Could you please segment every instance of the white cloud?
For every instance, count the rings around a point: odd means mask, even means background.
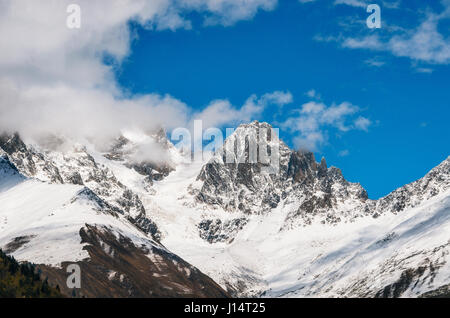
[[[281,128],[288,130],[297,135],[294,139],[294,143],[296,147],[307,149],[313,151],[317,151],[319,147],[326,143],[329,130],[331,129],[341,133],[353,130],[358,130],[367,131],[371,124],[370,120],[361,116],[354,118],[355,115],[360,112],[360,108],[348,102],[345,102],[328,106],[323,103],[311,101],[302,105],[300,109],[296,111],[295,115],[289,118],[281,124]]]
[[[326,105],[322,103],[319,103],[311,101],[303,105],[301,111],[299,111],[303,114],[316,114],[321,113],[326,109]]]
[[[276,92],[266,94],[262,96],[261,100],[258,102],[266,105],[269,104],[273,104],[279,106],[283,106],[287,104],[289,104],[293,102],[293,97],[291,93],[290,92],[274,91]]]
[[[384,49],[384,46],[377,35],[371,35],[362,38],[356,39],[358,38],[347,38],[343,40],[342,46],[347,48],[358,49],[367,49],[380,50]]]
[[[304,94],[310,98],[315,99],[319,99],[319,100],[321,99],[321,95],[316,92],[316,90],[312,89],[307,92]]]
[[[429,14],[425,21],[411,34],[405,34],[393,36],[389,41],[387,47],[395,56],[406,57],[416,60],[439,64],[450,64],[450,37],[444,37],[438,30],[438,24],[444,16],[440,15]]]
[[[359,130],[365,131],[367,132],[369,127],[370,127],[372,123],[369,119],[359,116],[354,122],[354,127]]]
[[[321,116],[321,121],[326,124],[335,126],[341,131],[347,131],[351,129],[350,127],[345,124],[345,119],[350,115],[354,114],[359,111],[359,108],[347,102],[344,102],[338,105],[333,105],[324,110]]]
[[[316,37],[317,40],[326,39],[329,41],[336,41],[341,43],[343,47],[354,49],[364,49],[389,52],[395,56],[409,58],[415,61],[419,61],[432,64],[450,64],[450,37],[440,32],[439,27],[440,23],[450,18],[450,1],[445,0],[441,2],[444,8],[441,13],[433,13],[428,10],[422,22],[415,28],[411,30],[398,27],[391,26],[389,32],[382,35],[382,33],[356,37],[347,37],[343,36],[335,37]],[[391,3],[387,5],[397,8],[399,4]]]
[[[0,130],[18,131],[26,137],[34,138],[48,134],[61,134],[73,137],[105,139],[116,135],[125,129],[147,131],[163,124],[168,128],[190,125],[194,112],[189,106],[170,96],[151,94],[140,96],[130,96],[119,87],[114,76],[113,67],[119,65],[130,53],[130,44],[133,39],[128,22],[133,21],[150,30],[192,28],[188,15],[194,11],[205,18],[205,24],[217,24],[230,25],[239,21],[250,19],[260,10],[274,10],[277,0],[151,0],[111,0],[107,1],[91,0],[78,0],[81,10],[81,29],[70,29],[66,28],[67,6],[74,1],[66,0],[0,0]],[[252,115],[264,103],[287,103],[292,96],[276,93],[272,95],[264,95],[263,100],[250,100],[236,115]],[[105,55],[112,59],[114,65],[105,65],[104,60]]]
[[[207,13],[205,21],[205,25],[210,25],[221,24],[227,26],[231,25],[241,20],[248,20],[254,17],[259,10],[271,11],[277,6],[278,0],[182,0],[182,6],[184,9],[189,8],[189,9]]]
[[[221,127],[226,124],[231,124],[235,123],[248,122],[257,116],[270,105],[282,106],[286,104],[292,103],[293,99],[291,92],[284,92],[276,91],[272,93],[265,94],[258,98],[256,95],[250,96],[244,104],[239,108],[234,107],[228,100],[217,100],[212,102],[201,112],[194,114],[193,118],[203,120],[203,128],[216,127]]]
[[[347,5],[355,7],[367,7],[367,5],[366,1],[358,0],[335,0],[334,4],[337,5]]]
[[[335,0],[334,3],[336,5],[345,5],[362,8],[367,8],[368,5],[375,2],[376,1],[356,0]],[[400,0],[396,1],[388,0],[383,0],[385,1],[381,1],[382,7],[390,9],[398,9],[400,5]]]
[[[381,67],[385,65],[387,63],[378,58],[371,58],[369,59],[368,59],[364,62],[367,64],[374,67]]]
[[[433,73],[433,69],[429,68],[417,67],[419,68],[415,68],[416,72],[420,73],[424,73],[429,74]]]
[[[34,85],[30,87],[21,87],[10,81],[2,80],[0,84],[0,129],[11,132],[18,131],[26,138],[38,138],[53,134],[67,136],[77,139],[89,138],[98,139],[98,145],[110,138],[116,137],[124,129],[134,130],[138,129],[144,132],[154,130],[162,124],[169,128],[185,125],[188,120],[189,109],[187,105],[169,96],[162,96],[154,94],[129,98],[116,97],[108,91],[90,88],[76,88],[63,84],[47,86]]]
[[[349,150],[343,150],[339,152],[338,155],[340,157],[345,157],[349,155],[350,154]]]
[[[315,132],[311,132],[307,134],[296,137],[293,141],[296,148],[301,150],[316,151],[318,150],[318,146],[323,144],[325,143],[327,138],[326,137],[323,133],[324,132],[316,131]]]
[[[391,0],[384,0],[386,1],[382,1],[382,6],[389,9],[399,9],[401,1],[399,0],[395,1]]]

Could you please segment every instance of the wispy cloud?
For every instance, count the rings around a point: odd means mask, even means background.
[[[366,1],[358,0],[335,0],[334,3],[336,5],[347,5],[355,7],[367,7],[367,5]]]
[[[235,107],[227,100],[217,100],[213,101],[202,111],[193,115],[193,119],[202,119],[204,127],[221,127],[227,124],[235,124],[245,122],[254,119],[265,110],[268,106],[273,105],[280,107],[293,102],[293,95],[289,92],[274,91],[276,92],[264,94],[260,97],[254,95],[250,96],[240,108]]]
[[[371,58],[364,61],[367,65],[375,67],[379,67],[378,68],[383,66],[387,63],[379,58]]]
[[[423,19],[415,29],[407,29],[400,27],[391,27],[390,32],[383,32],[381,29],[377,34],[373,34],[358,36],[348,36],[342,35],[336,38],[327,38],[341,43],[342,47],[354,49],[361,49],[390,52],[393,56],[410,58],[415,61],[419,61],[432,64],[450,64],[450,37],[440,32],[438,24],[450,18],[450,1],[444,0],[442,4],[444,8],[440,13],[434,13],[428,10]]]
[[[302,105],[300,109],[296,110],[293,115],[281,124],[281,128],[288,130],[295,134],[294,142],[296,147],[316,151],[321,146],[327,142],[329,132],[332,130],[342,133],[352,130],[359,130],[367,132],[372,123],[368,118],[361,116],[355,117],[361,110],[359,107],[348,102],[337,104],[333,103],[330,107],[323,103],[315,101],[311,101]]]
[[[349,150],[345,149],[347,150],[341,150],[338,154],[339,157],[345,157],[349,155],[350,154]]]
[[[304,94],[307,96],[312,99],[316,99],[320,100],[321,98],[321,96],[316,90],[312,89],[308,91]]]
[[[354,122],[354,126],[355,128],[360,130],[365,131],[367,132],[369,128],[372,124],[372,123],[369,119],[359,116]]]
[[[334,3],[336,5],[346,5],[356,7],[365,8],[370,4],[374,2],[375,1],[359,0],[335,0]],[[392,9],[398,9],[400,5],[401,0],[384,0],[380,1],[381,5],[385,8]]]
[[[416,69],[415,67],[415,71],[419,73],[424,73],[429,74],[433,73],[433,69],[431,68],[417,67]]]
[[[362,38],[345,38],[342,43],[342,46],[348,48],[358,49],[362,49],[383,50],[384,46],[380,39],[378,35],[369,35],[371,36],[366,36]]]
[[[450,0],[441,0],[441,11],[437,12],[425,6],[423,11],[417,13],[421,18],[417,20],[416,27],[407,27],[390,23],[388,19],[389,15],[383,14],[383,28],[374,31],[361,26],[361,21],[358,17],[354,17],[353,23],[346,22],[345,28],[341,29],[340,34],[319,35],[315,36],[315,40],[323,42],[335,42],[340,44],[342,48],[368,50],[389,53],[397,57],[403,57],[411,59],[412,61],[433,64],[450,64],[450,34],[446,32],[446,28],[440,28],[440,23],[447,23],[450,18]],[[406,2],[382,0],[382,8],[392,9],[405,9],[405,14],[411,15],[410,21],[415,21],[417,16],[404,8],[400,6]],[[334,5],[345,5],[362,8],[367,5],[367,1],[355,0],[335,0]],[[373,66],[381,66],[379,62],[371,63],[367,60],[367,64]]]

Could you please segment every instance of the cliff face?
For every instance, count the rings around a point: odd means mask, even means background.
[[[213,207],[220,207],[233,213],[240,213],[244,219],[249,215],[258,214],[267,214],[281,205],[292,205],[285,219],[283,228],[289,228],[309,224],[318,219],[321,223],[333,224],[346,220],[350,220],[358,217],[373,214],[372,210],[366,208],[367,193],[360,185],[346,181],[340,170],[334,167],[328,168],[324,157],[319,164],[312,152],[294,151],[288,148],[282,141],[279,141],[279,171],[275,174],[265,172],[263,163],[226,163],[226,153],[219,151],[209,162],[205,164],[197,178],[200,184],[193,188],[192,192],[196,197],[197,201]],[[254,122],[254,123],[240,126],[225,142],[223,149],[238,149],[237,144],[242,143],[241,148],[246,150],[248,160],[249,144],[248,138],[257,135],[260,129],[272,130],[271,126],[265,123]],[[256,134],[249,133],[256,130]],[[235,227],[230,228],[233,232]]]

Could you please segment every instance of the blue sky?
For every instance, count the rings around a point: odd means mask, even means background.
[[[419,178],[450,155],[448,127],[450,92],[450,0],[369,0],[381,7],[381,29],[369,29],[366,24],[368,0],[113,0],[105,1],[77,0],[80,10],[80,28],[68,28],[70,0],[50,1],[2,0],[0,8],[0,129],[20,133],[25,140],[33,141],[49,134],[67,136],[81,142],[89,139],[101,147],[125,131],[145,132],[165,125],[169,132],[176,127],[192,127],[193,119],[202,119],[205,127],[237,127],[240,123],[255,120],[266,121],[279,128],[281,138],[293,148],[306,148],[315,152],[318,161],[324,155],[329,164],[341,168],[347,180],[361,183],[374,199]]]
[[[157,93],[171,95],[201,112],[212,100],[227,99],[237,110],[253,93],[259,96],[274,91],[291,92],[294,102],[283,106],[271,105],[251,118],[269,122],[281,128],[280,137],[293,147],[305,144],[297,141],[308,135],[292,127],[298,124],[304,104],[310,102],[327,108],[349,103],[358,109],[342,118],[345,126],[342,130],[335,124],[319,123],[314,132],[319,132],[322,138],[311,145],[318,159],[325,155],[329,164],[341,168],[348,181],[360,182],[367,190],[371,198],[377,198],[420,177],[447,157],[450,143],[448,130],[450,98],[449,15],[437,18],[435,32],[429,28],[422,35],[422,42],[414,42],[422,24],[443,13],[448,3],[416,1],[371,1],[381,6],[382,29],[369,29],[366,25],[366,7],[357,1],[342,1],[353,5],[318,0],[305,3],[294,1],[280,1],[273,10],[259,12],[251,19],[228,26],[219,25],[205,26],[199,14],[191,13],[192,29],[154,31],[133,25],[135,36],[131,53],[115,72],[121,86],[133,94]],[[361,130],[355,127],[355,120],[362,117],[370,121]]]

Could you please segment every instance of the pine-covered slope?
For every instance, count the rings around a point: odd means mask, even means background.
[[[14,258],[7,255],[0,249],[0,298],[58,298],[63,297],[59,289],[59,286],[54,287],[50,286],[47,279],[42,279],[42,275],[38,271],[34,264],[26,263],[19,264]]]

